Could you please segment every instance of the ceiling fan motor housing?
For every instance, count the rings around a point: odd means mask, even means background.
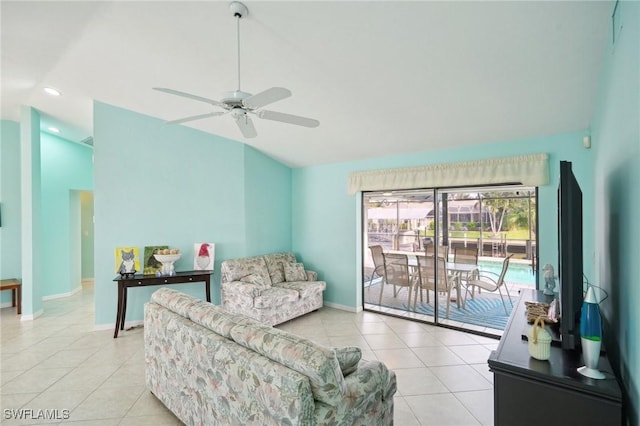
[[[240,91],[233,91],[231,92],[225,92],[223,95],[222,102],[227,105],[231,107],[243,107],[243,100],[248,98],[252,96],[251,94],[246,92]]]

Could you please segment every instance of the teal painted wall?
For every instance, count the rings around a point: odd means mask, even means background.
[[[640,300],[640,263],[637,258],[640,251],[640,141],[640,2],[618,2],[616,17],[616,44],[610,43],[606,49],[597,110],[592,125],[592,142],[595,153],[596,257],[595,261],[597,272],[595,283],[608,291],[611,297],[601,304],[605,325],[604,339],[620,373],[627,397],[627,410],[630,425],[640,425],[640,310],[637,305]]]
[[[20,127],[18,122],[4,120],[0,122],[0,205],[2,220],[0,231],[0,278],[21,278],[21,225],[20,164]],[[0,292],[0,304],[11,306],[11,292]]]
[[[292,206],[294,206],[292,220],[292,249],[302,254],[327,282],[326,302],[355,309],[361,307],[359,297],[361,277],[360,218],[361,213],[359,197],[347,195],[347,183],[349,172],[445,163],[546,152],[550,157],[550,184],[539,188],[540,264],[549,263],[557,267],[557,186],[560,160],[572,161],[575,175],[583,190],[584,216],[584,226],[586,230],[593,229],[593,153],[582,146],[583,132],[524,140],[485,144],[480,146],[425,152],[415,154],[310,167],[293,170]],[[584,240],[585,274],[593,280],[593,232],[585,232]]]
[[[47,133],[41,133],[41,164],[43,224],[43,238],[41,247],[43,268],[46,272],[42,282],[42,294],[44,298],[68,294],[78,289],[81,284],[80,220],[79,190],[93,190],[93,151],[91,147],[72,142]]]
[[[216,270],[212,282],[212,296],[214,304],[220,301],[219,272],[221,260],[290,248],[290,172],[287,168],[238,142],[219,137],[182,126],[169,126],[157,119],[96,102],[94,106],[95,196],[95,321],[97,325],[115,324],[117,296],[114,267],[114,248],[120,246],[138,246],[142,251],[145,245],[165,244],[182,250],[183,256],[176,264],[176,269],[192,269],[194,252],[193,244],[197,242],[212,242],[216,244]],[[141,321],[144,305],[155,287],[130,290],[128,302],[127,321]],[[204,288],[200,283],[180,285],[180,290],[204,299]],[[254,219],[261,207],[264,221]],[[263,201],[274,205],[262,206]],[[263,229],[266,223],[270,229]]]
[[[327,281],[327,288],[324,294],[324,301],[348,307],[355,307],[356,294],[359,289],[356,285],[356,272],[360,267],[357,263],[357,254],[358,242],[356,224],[357,213],[355,197],[347,195],[347,176],[349,171],[353,170],[354,163],[310,167],[293,170],[293,185],[292,248],[296,253],[300,253],[307,268],[318,272],[319,279]]]
[[[42,299],[43,289],[41,283],[43,282],[45,273],[42,261],[43,225],[41,179],[41,168],[40,115],[38,111],[28,106],[21,106],[20,111],[20,156],[21,208],[21,268],[22,290],[22,319],[33,319],[41,314],[43,310]]]
[[[291,249],[291,169],[249,146],[245,146],[244,150],[245,156],[245,177],[246,239],[246,247],[247,255],[258,255],[276,251],[287,251]]]
[[[43,223],[36,228],[41,228],[41,243],[32,249],[39,260],[35,269],[46,271],[37,283],[38,297],[48,297],[67,294],[79,285],[78,279],[72,279],[74,258],[71,251],[70,238],[72,224],[70,220],[71,190],[77,188],[92,189],[92,168],[91,149],[55,136],[38,132],[39,156],[38,171],[41,196],[37,203],[45,214],[40,213]],[[1,258],[3,278],[22,277],[21,235],[20,152],[20,124],[9,121],[2,121],[2,202],[3,225],[0,229],[3,249]],[[2,304],[6,303],[11,295],[5,291],[2,295]],[[39,128],[39,119],[36,114],[34,128]]]

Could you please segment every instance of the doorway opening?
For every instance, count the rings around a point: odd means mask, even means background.
[[[93,191],[80,191],[80,203],[81,213],[80,218],[81,240],[81,278],[83,287],[88,285],[92,285],[94,281],[94,196]]]

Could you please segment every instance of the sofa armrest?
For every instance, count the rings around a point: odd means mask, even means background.
[[[250,297],[256,297],[260,295],[263,289],[263,287],[255,284],[241,281],[233,281],[231,282],[226,282],[221,284],[224,290],[230,294],[237,293]]]
[[[361,360],[356,371],[345,377],[346,390],[341,401],[336,405],[330,405],[316,400],[316,418],[323,419],[325,424],[350,424],[385,425],[393,423],[393,398],[397,388],[395,373],[387,368],[383,363],[376,361]]]
[[[317,272],[308,270],[306,270],[307,281],[317,281]]]
[[[360,360],[358,367],[355,371],[345,377],[346,390],[344,402],[346,410],[360,411],[367,413],[370,407],[380,400],[392,399],[397,389],[395,373],[387,368],[383,363],[378,361]]]

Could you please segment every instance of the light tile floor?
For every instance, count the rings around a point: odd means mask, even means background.
[[[89,286],[72,297],[44,302],[44,314],[33,321],[21,321],[13,308],[1,308],[1,347],[0,394],[1,422],[6,425],[31,424],[115,425],[177,425],[181,422],[144,388],[143,328],[135,328],[121,333],[117,339],[112,339],[113,330],[93,331],[93,288]],[[492,375],[488,369],[486,359],[498,344],[497,340],[369,312],[353,313],[330,308],[324,308],[278,327],[332,346],[356,345],[362,348],[364,358],[381,360],[397,373],[398,391],[395,397],[395,424],[400,426],[423,425],[493,425],[493,404]],[[41,415],[40,420],[12,418],[14,413]],[[45,421],[38,410],[46,410],[59,419]],[[28,411],[13,412],[18,409],[32,409]]]

